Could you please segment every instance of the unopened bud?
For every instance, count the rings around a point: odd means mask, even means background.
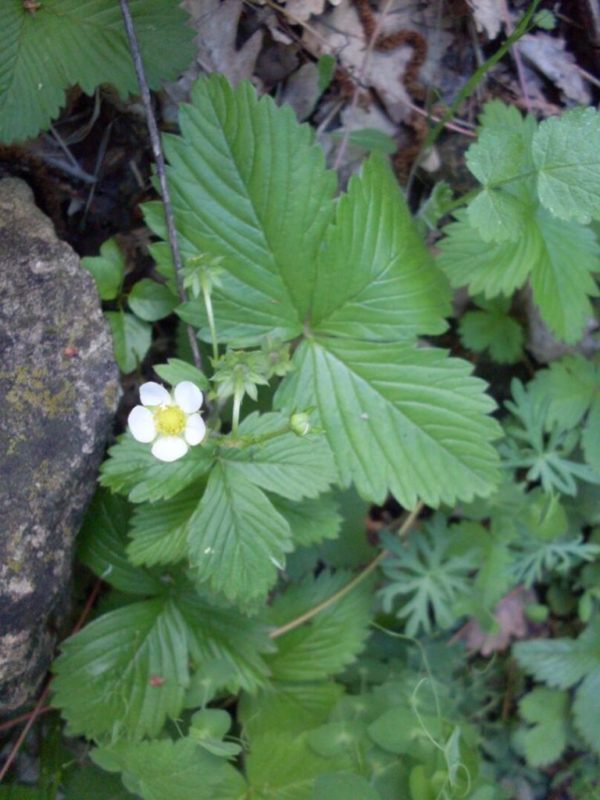
[[[305,413],[296,413],[291,416],[290,421],[290,428],[297,436],[305,436],[311,431],[311,427],[309,415]]]

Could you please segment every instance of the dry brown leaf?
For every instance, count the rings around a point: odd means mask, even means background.
[[[525,637],[527,633],[527,620],[525,616],[525,607],[535,601],[535,596],[532,592],[519,587],[500,600],[496,607],[494,614],[499,630],[497,634],[489,634],[484,631],[476,619],[472,618],[461,630],[458,637],[464,641],[468,650],[481,653],[484,657],[507,649],[513,639],[520,639]]]
[[[240,16],[243,8],[243,0],[184,0],[183,6],[190,14],[193,27],[199,32],[196,39],[197,49],[197,62],[207,72],[219,72],[225,74],[233,84],[251,77],[261,48],[263,35],[259,29],[237,50],[236,43]]]
[[[503,23],[503,18],[504,4],[503,0],[468,0],[468,3],[472,10],[478,32],[484,31],[490,40],[495,39],[501,31]]]
[[[591,101],[591,95],[585,82],[577,69],[574,56],[567,50],[564,40],[539,31],[534,35],[526,35],[519,41],[519,52],[563,92],[565,97],[582,105],[589,105]]]

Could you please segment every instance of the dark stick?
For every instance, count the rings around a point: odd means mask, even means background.
[[[172,204],[166,176],[165,161],[156,120],[153,111],[150,92],[145,73],[138,41],[127,0],[119,0],[142,99],[154,158],[164,207],[167,229],[168,239],[174,266],[179,297],[183,303],[188,300],[183,281],[183,266],[177,240],[177,235]],[[187,330],[194,361],[197,368],[202,370],[202,360],[197,339],[192,327],[188,325]]]

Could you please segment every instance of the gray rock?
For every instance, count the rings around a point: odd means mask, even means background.
[[[0,716],[16,709],[31,699],[45,674],[53,654],[57,629],[69,606],[73,543],[86,506],[94,492],[96,475],[119,396],[118,372],[113,357],[110,335],[103,318],[93,279],[80,265],[78,257],[68,245],[59,241],[49,220],[35,206],[31,189],[22,181],[10,178],[0,181],[0,479]]]

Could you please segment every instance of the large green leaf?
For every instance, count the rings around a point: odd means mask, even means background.
[[[0,7],[0,141],[8,142],[25,139],[36,134],[56,117],[65,100],[65,88],[78,83],[88,95],[101,83],[112,83],[122,95],[138,91],[136,79],[119,6],[109,0],[44,0],[34,12],[28,12],[20,0],[5,0]],[[161,79],[173,78],[188,65],[193,55],[191,31],[185,25],[185,14],[179,9],[177,0],[131,0],[130,5],[143,56],[148,79],[152,88],[158,88]]]
[[[276,510],[263,491],[242,474],[223,462],[216,465],[211,472],[205,493],[197,509],[187,523],[190,560],[199,581],[208,581],[212,589],[223,594],[230,599],[242,599],[246,602],[264,596],[276,580],[278,568],[283,568],[286,553],[293,549],[289,523]]]
[[[277,653],[267,659],[274,678],[281,681],[309,681],[322,680],[337,673],[354,660],[363,647],[369,631],[372,603],[371,582],[365,582],[321,612],[309,622],[277,638]],[[351,573],[339,571],[334,574],[323,572],[316,578],[308,577],[302,583],[292,586],[273,603],[268,613],[268,622],[279,626],[289,622],[335,594],[351,579]]]
[[[54,664],[53,703],[60,708],[68,723],[70,732],[95,737],[116,729],[135,739],[158,734],[168,716],[176,717],[182,708],[185,689],[189,683],[187,634],[185,621],[173,602],[164,597],[128,605],[104,615],[64,642],[61,655]]]
[[[541,202],[552,214],[564,220],[573,220],[585,224],[592,219],[600,219],[600,113],[591,107],[573,109],[564,113],[560,118],[553,118],[543,121],[534,137],[532,149],[533,159],[538,170],[538,191]]]
[[[310,312],[310,325],[313,330],[326,334],[373,340],[394,340],[413,337],[420,333],[440,333],[447,327],[443,317],[450,313],[448,288],[442,274],[432,264],[422,241],[416,232],[407,206],[401,195],[395,178],[383,159],[375,157],[365,163],[360,175],[352,177],[347,193],[339,199],[334,222],[327,232],[319,258],[314,284]]]
[[[294,355],[296,371],[286,378],[277,397],[280,406],[317,407],[344,484],[354,481],[361,495],[382,503],[389,491],[407,508],[413,507],[420,498],[433,507],[442,501],[452,505],[458,497],[469,500],[475,495],[489,493],[498,477],[496,452],[488,442],[501,434],[498,424],[485,414],[494,409],[494,403],[484,392],[484,382],[470,376],[471,368],[465,361],[447,358],[444,351],[401,344],[378,344],[347,340],[323,338],[304,342]]]
[[[313,142],[313,134],[308,126],[299,126],[290,107],[278,108],[269,96],[258,101],[250,83],[242,83],[233,90],[223,76],[215,76],[197,82],[193,88],[191,105],[182,106],[180,114],[181,137],[166,137],[165,148],[170,163],[169,176],[172,195],[182,246],[187,253],[208,252],[225,258],[224,264],[232,277],[217,294],[217,317],[221,335],[230,321],[218,313],[218,296],[222,296],[234,324],[246,321],[266,332],[276,329],[288,338],[300,333],[308,310],[314,277],[317,251],[333,210],[334,174],[325,170],[323,153]],[[152,226],[160,225],[160,218],[151,212],[147,219]]]

